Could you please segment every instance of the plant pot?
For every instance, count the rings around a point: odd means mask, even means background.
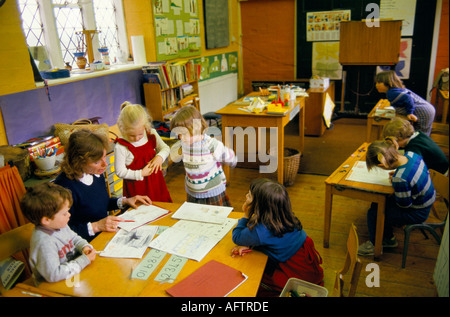
[[[76,58],[76,63],[79,69],[85,69],[87,63],[87,59],[83,56],[79,57]]]

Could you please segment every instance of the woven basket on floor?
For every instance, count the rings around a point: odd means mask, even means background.
[[[296,149],[284,148],[284,174],[283,178],[284,182],[284,186],[292,186],[295,182],[296,175],[297,175],[300,163],[300,159],[301,153],[297,150]]]

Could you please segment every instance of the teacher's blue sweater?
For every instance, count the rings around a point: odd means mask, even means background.
[[[96,222],[108,216],[108,211],[117,209],[117,198],[110,198],[106,186],[105,179],[103,175],[93,177],[93,182],[91,185],[87,185],[77,180],[71,180],[66,177],[65,173],[62,173],[56,178],[55,183],[71,190],[73,199],[73,204],[69,211],[71,215],[69,222],[69,227],[79,235],[88,241],[91,241],[95,236],[89,236],[87,222]]]
[[[238,222],[237,226],[233,229],[232,236],[233,242],[238,245],[245,246],[249,246],[266,254],[272,261],[279,262],[284,262],[291,258],[300,248],[305,241],[307,236],[304,230],[293,230],[295,231],[285,233],[282,237],[277,237],[262,224],[257,224],[253,229],[249,229],[247,226],[249,219],[245,218],[241,218]]]

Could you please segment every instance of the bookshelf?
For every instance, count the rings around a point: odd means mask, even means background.
[[[170,115],[172,113],[181,107],[180,101],[189,96],[199,98],[198,88],[197,71],[195,64],[191,61],[180,61],[175,63],[161,62],[149,63],[149,65],[143,67],[144,77],[146,81],[143,85],[145,105],[153,120],[158,121],[166,121]]]

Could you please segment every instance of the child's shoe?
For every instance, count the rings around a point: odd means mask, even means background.
[[[358,248],[358,255],[363,256],[367,256],[374,255],[374,246],[371,241],[366,241],[365,243],[361,244]]]
[[[391,239],[383,239],[383,240],[382,244],[383,248],[396,248],[398,245],[398,243],[394,235]]]

